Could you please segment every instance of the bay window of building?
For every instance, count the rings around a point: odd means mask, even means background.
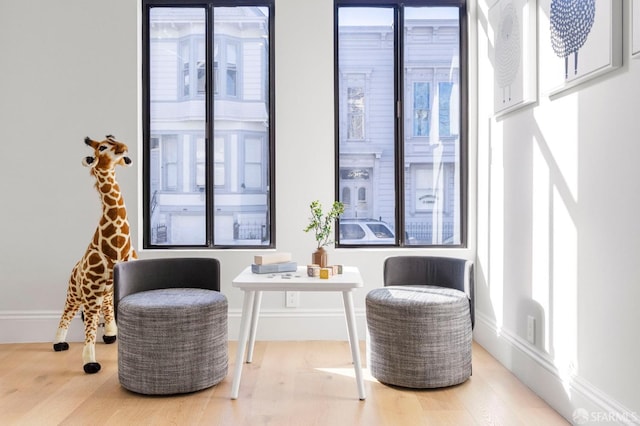
[[[143,58],[144,233],[144,243],[146,248],[179,247],[274,247],[272,217],[274,173],[272,169],[273,157],[273,67],[271,42],[273,25],[273,0],[263,0],[236,2],[229,0],[190,1],[143,0]]]
[[[348,117],[347,121],[348,123],[348,139],[353,140],[363,140],[365,137],[364,133],[365,123],[365,117],[364,113],[365,109],[365,96],[364,79],[360,76],[348,80],[347,95],[347,103],[348,107],[347,111]]]
[[[337,245],[342,247],[378,245],[395,246],[462,246],[466,244],[467,140],[466,127],[466,0],[335,0],[336,38],[336,197],[345,204],[345,212],[341,218]],[[358,224],[365,232],[355,233],[353,224]],[[369,232],[375,229],[392,230],[388,232]]]
[[[237,47],[233,44],[226,44],[226,92],[227,96],[236,96],[237,84]]]

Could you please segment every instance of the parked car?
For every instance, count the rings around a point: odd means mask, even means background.
[[[339,244],[369,245],[378,244],[395,244],[395,235],[393,230],[389,227],[387,223],[373,219],[340,219],[339,224]]]

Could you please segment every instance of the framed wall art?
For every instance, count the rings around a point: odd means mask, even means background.
[[[556,0],[543,0],[543,13],[547,19],[541,29],[543,33],[540,43],[547,43],[552,53],[550,82],[554,84],[549,91],[551,96],[622,66],[622,0],[582,0],[578,1]]]
[[[536,0],[498,0],[489,11],[489,20],[493,35],[491,39],[492,45],[494,73],[494,112],[497,117],[533,103],[537,102],[537,80],[536,41],[537,30],[536,15],[537,10]]]

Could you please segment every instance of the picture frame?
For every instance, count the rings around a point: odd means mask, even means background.
[[[498,0],[489,10],[489,21],[492,33],[490,50],[493,54],[494,74],[494,115],[499,117],[529,105],[537,102],[537,0]]]
[[[636,0],[631,2],[631,32],[632,36],[631,45],[631,57],[635,59],[640,59],[640,3]]]
[[[552,98],[567,90],[622,66],[623,47],[622,36],[622,0],[585,0],[578,2],[563,2],[559,0],[543,0],[543,14],[548,20],[540,24],[543,38],[540,43],[546,45],[544,50],[551,53],[548,62],[550,74],[548,80],[550,85],[549,94]],[[565,25],[568,21],[571,25]]]

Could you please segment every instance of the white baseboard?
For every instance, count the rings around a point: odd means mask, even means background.
[[[476,322],[474,332],[474,339],[527,386],[573,424],[585,425],[606,424],[640,425],[640,413],[627,408],[580,376],[567,374],[556,367],[550,357],[518,336],[497,327],[496,322],[476,310]]]
[[[0,313],[0,343],[30,343],[53,342],[61,315],[61,311],[4,311]],[[67,337],[68,342],[84,342],[83,326],[79,315],[72,320]]]
[[[312,309],[286,308],[271,310],[267,309],[261,310],[257,331],[257,340],[348,340],[344,311],[341,309],[322,310]],[[0,315],[0,343],[31,343],[52,342],[57,329],[61,313],[53,311],[2,311]],[[229,324],[229,340],[238,340],[241,314],[241,309],[230,309],[228,318]],[[79,315],[72,321],[67,338],[68,342],[84,342],[83,326]],[[359,339],[364,341],[365,333],[365,317],[364,308],[355,310],[356,321]],[[101,340],[101,330],[99,330],[97,339]]]

